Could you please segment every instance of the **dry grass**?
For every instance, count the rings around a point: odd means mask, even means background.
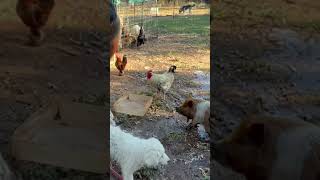
[[[160,71],[167,70],[168,67],[173,64],[177,66],[179,72],[183,71],[188,72],[198,70],[202,70],[208,72],[210,69],[210,51],[208,47],[204,48],[193,46],[192,42],[192,38],[189,39],[189,43],[181,43],[182,40],[188,40],[188,36],[177,37],[176,35],[167,36],[162,36],[159,40],[155,41],[151,41],[146,44],[138,50],[136,49],[124,49],[123,53],[128,55],[129,61],[127,68],[126,67],[127,71],[140,71],[145,72],[147,68],[151,68],[156,71]],[[110,61],[110,67],[111,71],[117,71],[114,65],[114,61]]]
[[[120,17],[129,17],[145,15],[145,16],[149,16],[151,15],[150,11],[150,7],[147,7],[143,9],[141,9],[143,8],[138,6],[137,8],[136,6],[135,12],[133,7],[120,7],[119,12]],[[178,7],[159,7],[159,12],[158,16],[167,16],[178,15],[180,7],[176,6]],[[196,8],[192,9],[192,15],[209,15],[210,13],[210,8]],[[186,12],[186,14],[189,14],[189,12]]]

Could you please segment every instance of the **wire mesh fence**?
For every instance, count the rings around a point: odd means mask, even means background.
[[[121,21],[122,30],[126,30],[129,31],[136,25],[142,26],[144,30],[147,39],[157,39],[161,35],[165,35],[168,31],[174,32],[180,34],[184,33],[185,29],[181,28],[181,23],[189,23],[189,26],[193,26],[193,21],[197,21],[197,16],[202,15],[210,15],[210,10],[209,6],[200,3],[195,7],[193,7],[192,11],[188,11],[184,13],[179,13],[180,8],[184,3],[180,3],[160,4],[155,0],[151,0],[145,1],[141,3],[132,4],[127,1],[118,1],[117,6],[117,11]],[[127,39],[121,38],[121,45],[126,44]]]

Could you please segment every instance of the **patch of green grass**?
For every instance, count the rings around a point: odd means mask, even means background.
[[[139,176],[142,177],[143,180],[143,177],[150,179],[151,179],[151,177],[155,176],[156,172],[157,174],[157,169],[152,168],[148,168],[144,167],[142,168],[137,172],[134,174],[137,179]]]
[[[166,137],[168,139],[166,140],[173,141],[179,141],[183,140],[184,136],[184,134],[180,133],[173,132],[171,133]]]
[[[146,22],[146,27],[148,27],[151,31],[160,33],[173,34],[186,34],[204,36],[209,36],[210,30],[210,19],[209,15],[202,15],[200,16],[176,16],[173,18],[172,16],[162,17],[158,17],[158,19],[156,19],[147,23]]]
[[[317,32],[320,32],[320,22],[306,22],[306,23],[298,25],[295,26],[297,26],[304,29],[309,29],[313,30]]]
[[[156,94],[152,97],[154,97],[153,100],[151,107],[154,109],[161,109],[167,111],[172,111],[172,110],[168,105],[163,99],[163,94],[161,93],[157,94]],[[168,94],[166,94],[166,97],[168,97]]]
[[[0,20],[12,20],[16,18],[17,18],[16,12],[15,9],[16,1],[15,1],[4,0],[0,2]]]
[[[136,94],[149,96],[154,96],[155,93],[150,91],[145,91],[147,92],[139,92]]]
[[[146,21],[144,27],[147,32],[152,32],[152,34],[165,35],[184,35],[188,37],[183,39],[185,40],[179,41],[180,43],[189,44],[190,46],[205,47],[205,48],[210,46],[210,15],[190,15],[182,16],[181,15],[173,17],[169,16],[154,17],[151,21]]]
[[[260,17],[266,18],[270,18],[275,19],[278,15],[277,11],[272,8],[265,8],[263,9],[259,10],[261,11],[256,11],[256,12],[255,14]]]
[[[194,88],[199,86],[199,84],[194,81],[189,80],[191,81],[186,81],[185,84],[187,87]]]

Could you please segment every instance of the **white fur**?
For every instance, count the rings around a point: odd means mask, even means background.
[[[116,124],[114,120],[114,117],[112,111],[110,109],[110,125],[111,125],[115,126]]]
[[[196,110],[196,113],[194,117],[194,120],[197,122],[203,123],[204,121],[206,111],[210,111],[210,102],[208,101],[202,101],[204,102],[199,102],[201,103],[197,104]]]
[[[130,30],[130,35],[135,36],[133,37],[138,37],[138,36],[140,32],[140,26],[138,25],[134,25]]]
[[[156,167],[160,165],[166,165],[170,159],[166,154],[163,146],[158,139],[152,138],[147,139],[143,139],[134,136],[120,129],[120,127],[110,125],[110,147],[111,159],[116,161],[120,165],[122,174],[124,180],[133,180],[133,173],[143,167]]]

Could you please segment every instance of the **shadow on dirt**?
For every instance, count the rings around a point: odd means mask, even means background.
[[[276,115],[290,117],[296,117],[316,124],[320,124],[319,98],[320,75],[319,46],[319,35],[302,30],[298,31],[288,28],[248,28],[239,32],[235,30],[231,31],[226,25],[221,25],[213,30],[212,39],[213,55],[212,60],[214,65],[212,75],[214,83],[213,103],[214,125],[214,139],[219,139],[224,137],[234,129],[245,115],[253,113],[259,113]],[[215,179],[223,180],[226,179],[231,180],[244,178],[222,167],[213,160],[211,166],[217,170],[213,174]]]
[[[39,47],[29,47],[24,44],[28,33],[27,31],[19,30],[11,26],[10,28],[1,30],[0,35],[0,41],[5,42],[0,45],[0,106],[1,104],[0,113],[1,118],[0,125],[0,150],[11,166],[11,168],[20,178],[26,179],[106,179],[105,175],[100,175],[55,167],[47,165],[29,162],[17,161],[13,159],[9,156],[11,136],[16,128],[22,124],[28,117],[40,107],[44,106],[52,96],[58,95],[62,95],[71,101],[104,106],[108,101],[105,89],[105,80],[107,76],[103,59],[106,44],[105,33],[101,32],[88,32],[87,30],[73,29],[65,29],[61,30],[49,29],[46,30],[46,38],[44,44]]]

